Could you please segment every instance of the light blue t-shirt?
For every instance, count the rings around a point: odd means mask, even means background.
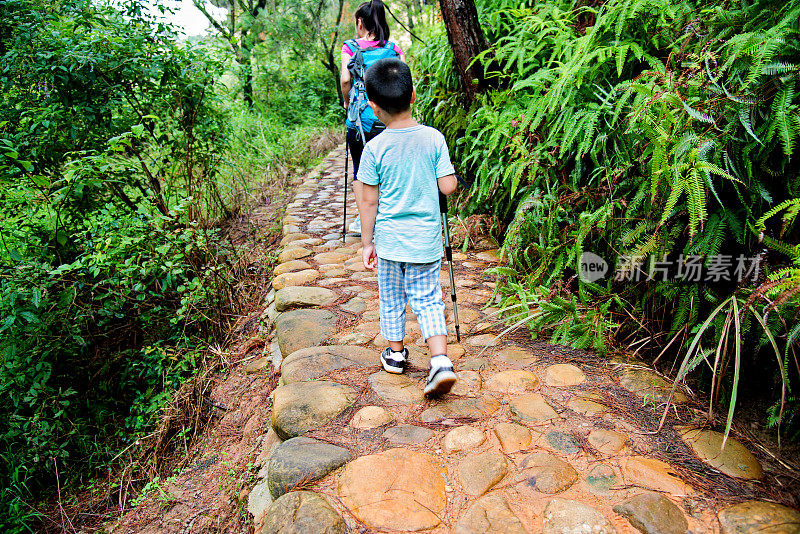
[[[429,263],[442,259],[441,223],[438,198],[438,178],[454,174],[444,136],[436,129],[422,125],[412,127],[399,129],[387,129],[366,144],[361,158],[358,179],[365,184],[379,185],[380,193],[374,235],[374,239],[377,255],[383,259],[401,262],[418,263]]]

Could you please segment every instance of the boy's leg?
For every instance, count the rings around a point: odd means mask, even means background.
[[[425,389],[425,395],[432,396],[447,393],[452,387],[456,379],[452,364],[446,353],[446,342],[447,330],[444,313],[445,309],[439,277],[442,262],[438,261],[430,264],[408,264],[405,279],[405,289],[413,310],[417,317],[425,340],[428,345],[431,358],[431,369]]]
[[[381,360],[383,367],[387,372],[396,373],[401,373],[405,370],[407,358],[407,351],[402,344],[405,334],[406,305],[408,300],[403,282],[404,278],[405,264],[383,259],[379,257],[377,267],[379,291],[380,326],[381,334],[389,343],[390,347],[384,350],[381,355]]]

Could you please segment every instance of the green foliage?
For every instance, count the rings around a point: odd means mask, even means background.
[[[449,50],[442,51],[444,29],[434,27],[415,64],[422,120],[445,131],[459,171],[472,182],[466,210],[494,213],[505,227],[503,247],[513,268],[501,289],[510,320],[563,343],[603,350],[610,343],[633,339],[657,352],[678,333],[685,347],[709,315],[714,320],[701,334],[703,346],[734,345],[731,328],[724,328],[726,314],[711,312],[724,302],[761,302],[766,328],[750,328],[750,305],[739,307],[737,342],[750,347],[769,347],[769,334],[783,344],[784,364],[793,356],[798,336],[790,335],[798,321],[800,280],[797,276],[798,140],[800,129],[800,2],[706,3],[682,0],[613,0],[588,7],[561,0],[533,4],[516,0],[485,0],[478,6],[492,49],[480,58],[501,89],[483,94],[469,107],[464,105],[457,81],[445,67],[453,62]],[[722,280],[682,281],[675,276],[694,255],[707,270],[721,253],[734,260]],[[589,282],[578,275],[583,252],[598,254],[614,269],[627,266],[631,275]],[[724,365],[713,373],[714,402],[734,399],[737,389],[731,366]],[[758,258],[767,277],[739,277],[737,258]],[[763,368],[758,349],[742,355],[741,369]],[[780,373],[787,387],[796,387],[800,375]],[[678,266],[659,276],[657,261]]]
[[[62,483],[72,484],[112,458],[118,445],[151,429],[169,393],[194,372],[198,363],[198,345],[220,319],[222,286],[227,283],[220,262],[228,253],[217,232],[202,222],[227,210],[217,188],[218,147],[225,144],[224,116],[215,107],[213,87],[218,67],[191,49],[176,46],[169,28],[152,24],[131,6],[127,13],[77,0],[48,5],[26,0],[11,0],[0,5],[2,99],[0,106],[0,197],[6,207],[0,220],[0,430],[0,507],[17,511],[0,520],[4,532],[33,518],[32,500],[50,485],[58,468]]]
[[[336,120],[335,97],[325,92],[322,68],[298,63],[285,70],[287,57],[277,57],[255,81],[256,110],[247,110],[233,104],[219,80],[230,58],[201,43],[197,47],[177,42],[173,30],[143,14],[137,1],[111,7],[85,0],[64,0],[50,5],[39,0],[10,0],[0,3],[0,197],[4,203],[0,223],[0,507],[11,512],[0,516],[0,531],[34,528],[37,499],[47,499],[58,470],[63,491],[70,491],[94,477],[125,446],[152,431],[174,391],[203,365],[209,342],[222,336],[230,317],[235,254],[217,223],[262,198],[253,193],[259,184],[311,163],[319,152],[309,142],[321,126]]]
[[[259,99],[256,104],[261,112],[268,114],[273,122],[278,122],[288,129],[301,125],[329,125],[341,122],[342,112],[335,93],[330,89],[330,74],[318,62],[291,57],[278,61],[266,58],[260,68],[256,81],[256,95]]]

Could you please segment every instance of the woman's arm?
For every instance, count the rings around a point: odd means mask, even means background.
[[[340,83],[344,100],[343,105],[344,109],[348,109],[349,103],[349,99],[348,97],[351,86],[351,76],[347,67],[351,57],[344,52],[341,52],[341,70]]]

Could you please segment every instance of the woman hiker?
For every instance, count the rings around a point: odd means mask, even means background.
[[[395,44],[389,41],[390,31],[386,21],[384,3],[380,0],[372,0],[361,4],[355,12],[355,29],[358,37],[344,42],[341,53],[341,86],[344,97],[343,105],[347,112],[347,143],[353,162],[353,187],[357,204],[361,202],[361,190],[357,175],[362,152],[365,144],[383,130],[384,126],[377,118],[367,103],[366,91],[363,78],[364,73],[373,63],[382,58],[397,57],[401,60],[405,60],[403,51]],[[360,235],[360,222],[358,217],[347,227],[352,234]]]

